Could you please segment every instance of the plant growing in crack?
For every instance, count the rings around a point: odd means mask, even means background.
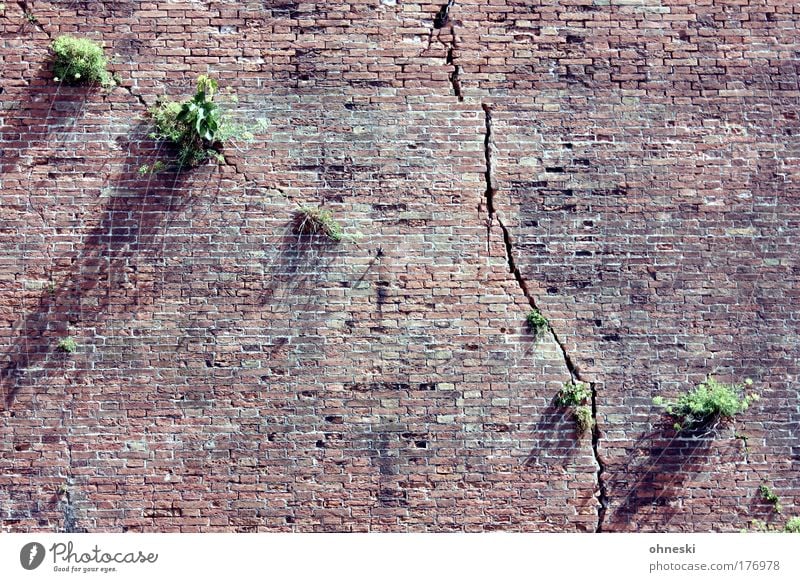
[[[103,48],[98,44],[88,39],[63,35],[56,38],[52,43],[51,48],[54,54],[53,67],[54,80],[72,85],[98,83],[104,87],[112,87],[115,83],[111,75],[106,71],[107,63]]]
[[[76,341],[71,337],[61,338],[57,344],[56,349],[61,352],[68,354],[74,353],[78,348]]]
[[[206,75],[200,75],[196,82],[196,90],[193,97],[181,102],[161,100],[148,111],[153,123],[153,130],[150,135],[154,139],[165,140],[178,149],[177,162],[179,168],[197,166],[211,157],[224,164],[223,148],[229,144],[236,147],[236,141],[251,141],[254,137],[253,132],[245,127],[233,122],[227,112],[218,101],[218,84],[216,80]],[[226,98],[229,103],[239,102],[229,91]],[[259,120],[259,127],[263,129],[266,125],[266,120]],[[156,163],[143,172],[155,170]]]
[[[745,392],[754,382],[748,378],[741,384],[727,385],[711,377],[698,385],[690,391],[678,397],[677,401],[667,401],[659,395],[652,400],[655,405],[663,407],[666,415],[672,420],[674,429],[682,436],[701,436],[713,430],[718,424],[728,422],[740,413],[748,409],[751,403],[759,399],[758,394]]]
[[[796,516],[789,519],[784,527],[784,533],[800,533],[800,517]]]
[[[766,484],[761,484],[759,487],[759,493],[762,500],[772,505],[775,513],[781,513],[782,509],[779,498],[775,492]]]
[[[303,235],[321,235],[336,243],[341,242],[345,236],[342,227],[335,219],[330,211],[318,207],[300,206],[294,215],[293,226],[294,234]]]
[[[581,435],[594,428],[594,421],[590,404],[592,395],[590,385],[587,383],[579,381],[571,381],[564,384],[556,396],[556,404],[559,406],[569,408],[573,416],[578,434]]]
[[[538,337],[548,329],[549,323],[546,317],[542,314],[538,308],[533,308],[528,314],[526,318],[527,323],[534,337]]]

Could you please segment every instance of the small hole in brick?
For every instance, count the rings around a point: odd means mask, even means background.
[[[427,441],[423,440],[419,441],[415,441],[415,446],[418,448],[427,448],[428,445]]]
[[[324,440],[317,440],[316,443],[316,447],[319,448],[325,448],[326,446]]]

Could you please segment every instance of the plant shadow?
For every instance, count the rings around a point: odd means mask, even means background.
[[[664,420],[654,431],[639,438],[634,445],[632,454],[628,457],[624,471],[611,472],[607,485],[610,492],[621,492],[622,502],[615,507],[611,506],[607,519],[607,529],[626,531],[650,508],[660,523],[669,524],[675,516],[681,512],[681,503],[686,485],[694,480],[709,467],[708,455],[716,435],[715,428],[698,434],[678,434],[670,424],[671,420]]]
[[[174,170],[148,174],[139,171],[140,167],[157,159],[160,152],[156,144],[147,138],[147,123],[142,123],[120,144],[128,154],[119,162],[119,171],[109,178],[108,198],[100,209],[101,219],[79,240],[78,251],[53,261],[59,265],[56,278],[35,298],[33,306],[23,305],[21,317],[14,323],[15,338],[5,353],[5,362],[0,369],[0,389],[6,409],[11,407],[21,388],[36,386],[47,378],[49,371],[63,367],[67,357],[56,349],[59,339],[72,335],[80,336],[80,330],[95,331],[114,313],[131,319],[154,285],[152,273],[163,256],[169,228],[174,216],[192,203],[192,196],[182,193],[190,173]],[[81,348],[74,356],[81,356]]]

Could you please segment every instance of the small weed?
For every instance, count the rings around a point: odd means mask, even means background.
[[[69,354],[74,353],[78,348],[76,341],[71,337],[67,337],[60,340],[57,345],[57,349],[62,352]]]
[[[528,314],[526,318],[529,327],[533,333],[537,337],[549,328],[549,323],[546,317],[542,314],[538,308],[533,308]]]
[[[800,517],[791,517],[787,522],[784,528],[784,532],[789,533],[800,533]]]
[[[780,502],[779,498],[771,488],[767,484],[763,484],[759,486],[759,492],[761,497],[764,501],[773,505],[773,508],[776,513],[781,513],[782,508]]]
[[[53,66],[54,80],[68,84],[99,83],[105,87],[113,86],[114,82],[110,74],[106,71],[107,61],[102,46],[88,39],[64,35],[57,37],[50,47],[55,55]]]
[[[671,402],[665,401],[661,396],[653,398],[653,403],[658,406],[663,406],[667,416],[673,420],[673,426],[677,432],[685,434],[700,434],[714,427],[717,422],[728,420],[747,409],[751,403],[759,399],[758,394],[745,394],[745,390],[754,384],[749,378],[743,384],[735,385],[726,385],[709,376],[706,381],[698,385],[691,391],[680,396],[677,401]]]
[[[335,242],[342,242],[344,235],[342,228],[334,218],[330,211],[315,207],[300,206],[295,214],[294,223],[294,233],[301,235],[323,235]]]
[[[151,173],[156,174],[165,170],[167,166],[161,161],[157,161],[152,164],[145,164],[141,166],[138,170],[138,174],[141,176],[145,176]]]
[[[583,434],[594,427],[594,421],[590,404],[592,394],[589,383],[571,381],[564,384],[562,388],[556,396],[556,405],[563,407],[570,407],[575,421],[578,434]]]
[[[27,21],[32,24],[36,24],[38,23],[38,19],[33,12],[26,12],[24,15]]]

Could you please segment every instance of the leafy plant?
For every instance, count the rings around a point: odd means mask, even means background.
[[[563,407],[570,407],[575,421],[578,434],[582,434],[594,427],[594,420],[590,404],[592,394],[590,385],[584,382],[577,381],[571,381],[564,384],[562,388],[556,396],[556,405]]]
[[[779,498],[769,486],[763,484],[759,486],[759,492],[763,500],[768,503],[772,504],[775,512],[780,514],[782,509]]]
[[[789,533],[800,533],[800,517],[791,517],[787,522],[784,528],[784,532]]]
[[[58,350],[69,354],[73,353],[77,350],[78,346],[75,340],[71,337],[65,337],[58,341],[57,348]]]
[[[753,384],[753,380],[747,379],[743,384],[731,385],[723,384],[710,376],[706,381],[698,385],[690,391],[682,395],[675,401],[666,401],[660,396],[653,399],[654,405],[663,406],[667,415],[674,421],[673,427],[680,433],[688,434],[707,430],[718,422],[728,420],[747,409],[751,403],[758,400],[758,394],[745,394],[745,390]]]
[[[55,56],[53,64],[53,71],[56,81],[61,81],[68,84],[99,83],[105,87],[113,86],[114,82],[110,74],[106,71],[107,61],[102,46],[86,38],[79,38],[63,35],[55,39],[51,46]]]
[[[526,320],[535,337],[548,329],[549,323],[546,317],[540,312],[538,308],[534,308],[527,314]]]
[[[226,142],[234,139],[253,140],[253,134],[244,127],[232,123],[215,99],[218,88],[217,80],[202,74],[197,80],[195,95],[190,99],[180,102],[163,100],[149,110],[155,130],[150,135],[155,139],[164,139],[178,147],[178,163],[180,167],[190,167],[198,165],[210,157],[224,162],[222,150]],[[235,95],[229,99],[235,102]]]
[[[342,228],[334,218],[330,211],[316,207],[300,206],[295,214],[294,225],[294,230],[296,234],[309,235],[323,235],[335,242],[343,241],[344,235]]]

